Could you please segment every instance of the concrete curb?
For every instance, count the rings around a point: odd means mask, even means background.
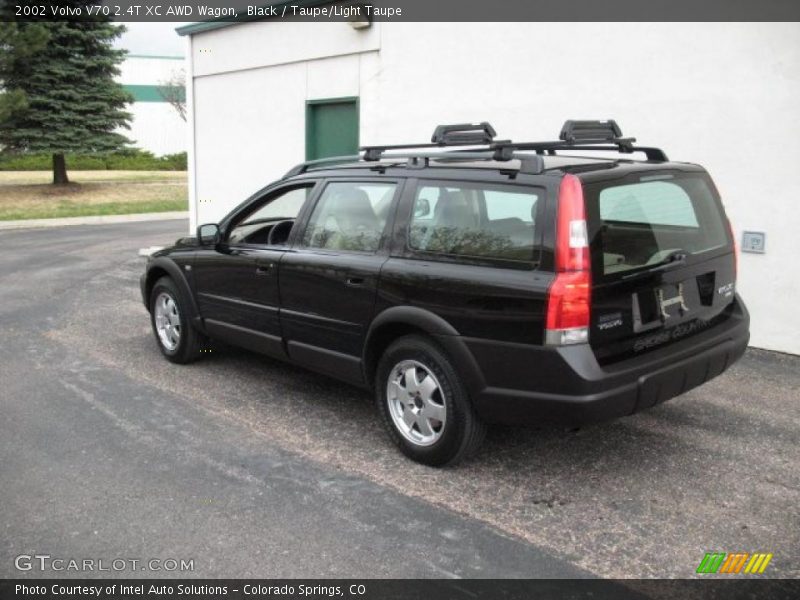
[[[0,230],[70,226],[75,225],[108,224],[168,220],[189,219],[189,211],[174,211],[172,212],[146,213],[115,215],[107,215],[61,218],[18,220],[0,221]]]

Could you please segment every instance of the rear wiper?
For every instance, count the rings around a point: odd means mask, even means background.
[[[646,276],[657,272],[669,270],[678,266],[685,264],[687,256],[686,252],[680,250],[676,250],[665,257],[662,261],[647,269],[626,275],[621,278],[624,280]]]

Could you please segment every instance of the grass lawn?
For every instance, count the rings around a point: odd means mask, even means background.
[[[0,171],[0,220],[9,220],[174,211],[188,210],[187,172],[165,171],[69,171],[70,184],[59,186],[51,185],[52,175],[49,171]]]

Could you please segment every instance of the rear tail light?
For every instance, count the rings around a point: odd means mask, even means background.
[[[548,291],[546,320],[545,343],[552,345],[562,345],[588,342],[589,334],[591,294],[591,273],[589,247],[583,192],[580,180],[575,175],[567,174],[562,180],[558,197],[555,254],[555,267],[556,275]]]

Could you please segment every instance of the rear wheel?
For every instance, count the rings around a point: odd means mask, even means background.
[[[433,341],[422,336],[412,335],[398,339],[386,350],[378,365],[375,385],[377,405],[390,436],[404,454],[415,461],[432,466],[453,465],[473,453],[481,443],[485,433],[485,426],[475,413],[468,395],[449,358]]]
[[[194,361],[199,355],[205,343],[205,338],[190,325],[186,303],[173,280],[166,276],[159,279],[153,287],[150,297],[150,311],[152,328],[162,354],[172,362],[183,364]]]

